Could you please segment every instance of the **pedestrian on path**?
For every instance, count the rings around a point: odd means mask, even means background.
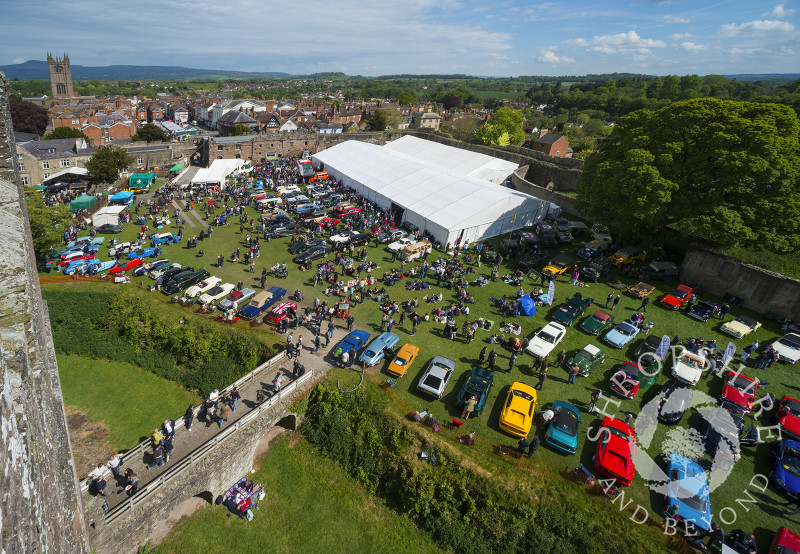
[[[234,386],[231,392],[230,398],[231,398],[232,411],[235,412],[237,408],[238,400],[240,399],[241,395],[238,390],[237,387]]]
[[[185,413],[184,418],[184,424],[187,431],[191,431],[191,427],[195,414],[195,408],[194,404],[190,404]]]
[[[612,303],[611,310],[613,311],[619,302],[620,300],[620,296],[619,294],[615,294]]]
[[[321,339],[319,334],[318,332],[315,336],[314,342],[315,344],[315,348],[314,352],[316,352],[320,349],[321,345]]]
[[[153,459],[152,463],[147,466],[148,468],[152,468],[156,465],[160,467],[163,465],[163,449],[160,443],[159,445],[154,448],[152,455]]]
[[[227,405],[222,405],[219,411],[218,422],[218,426],[221,428],[224,422],[228,421],[230,411]]]
[[[109,460],[106,465],[111,471],[114,477],[117,479],[119,478],[120,468],[122,458],[120,454],[114,454]]]

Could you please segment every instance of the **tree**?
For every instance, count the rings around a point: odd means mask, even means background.
[[[463,105],[463,101],[461,97],[456,95],[447,95],[442,101],[444,108],[448,111],[455,108],[461,109]]]
[[[783,253],[796,250],[800,244],[800,122],[791,107],[775,104],[750,103],[707,98],[680,102],[657,111],[641,110],[624,117],[604,142],[599,155],[587,160],[577,201],[577,208],[587,215],[625,226],[631,238],[656,242],[667,240],[665,231],[671,230],[696,241],[727,246],[743,245]]]
[[[370,129],[373,131],[383,131],[390,127],[395,127],[400,120],[401,116],[399,112],[396,108],[378,108],[370,121]]]
[[[451,134],[450,135],[455,139],[463,141],[471,141],[475,136],[475,131],[480,127],[481,123],[476,117],[460,117],[441,125],[441,131]]]
[[[119,172],[133,163],[134,159],[123,148],[112,146],[101,146],[97,150],[87,162],[86,167],[89,171],[90,175],[97,181],[110,183],[115,181],[119,176]]]
[[[90,142],[89,138],[80,130],[67,127],[58,127],[51,132],[44,135],[41,140],[67,139],[68,138],[83,138],[88,143]]]
[[[45,204],[42,194],[31,188],[25,188],[27,208],[35,254],[38,260],[43,263],[49,256],[53,249],[59,245],[67,228],[70,224],[72,219],[68,204],[58,203],[52,207]]]
[[[251,131],[249,126],[245,124],[240,123],[235,125],[234,130],[232,134],[234,136],[239,136],[247,134]]]
[[[499,145],[504,146],[509,144],[509,135],[502,125],[485,124],[474,131],[475,142],[486,145]]]
[[[490,121],[492,125],[501,127],[508,135],[508,139],[511,144],[517,145],[521,144],[525,137],[524,132],[522,129],[522,124],[524,120],[524,114],[519,110],[507,107],[503,107],[496,110],[491,116]]]
[[[152,123],[148,123],[139,128],[136,134],[132,139],[134,141],[159,142],[166,142],[170,140],[166,133],[159,127]]]
[[[403,91],[398,94],[397,99],[399,104],[405,106],[409,105],[413,105],[417,103],[416,94],[412,91]]]
[[[42,135],[46,130],[49,119],[48,113],[46,109],[33,103],[24,101],[10,103],[10,109],[13,128],[15,132],[32,133],[38,135]]]

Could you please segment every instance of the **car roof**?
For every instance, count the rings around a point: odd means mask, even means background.
[[[594,357],[595,356],[601,352],[600,348],[593,344],[588,344],[583,347],[583,350],[587,352]]]

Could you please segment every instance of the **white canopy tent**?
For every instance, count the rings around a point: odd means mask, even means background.
[[[225,182],[226,177],[239,169],[244,164],[244,160],[240,159],[221,159],[214,160],[209,168],[203,168],[199,170],[191,180],[191,185],[217,185],[222,186]]]
[[[68,174],[83,177],[87,177],[89,173],[88,169],[79,167],[71,167],[66,169],[59,171],[51,175],[42,181],[42,184],[50,183],[51,182],[55,182],[61,177]]]
[[[397,140],[387,143],[384,148],[400,153],[446,168],[458,174],[477,178],[501,185],[519,166],[518,164],[483,154],[454,147],[409,135],[405,135]]]
[[[96,227],[106,224],[118,225],[119,221],[119,214],[127,208],[127,205],[113,205],[102,208],[95,213],[92,218],[92,224]]]
[[[458,239],[473,242],[532,225],[544,218],[553,207],[551,203],[490,182],[461,174],[447,168],[383,147],[358,141],[346,141],[311,156],[315,167],[324,166],[325,171],[366,198],[384,208],[399,212],[402,219],[429,233],[439,242],[455,244]]]

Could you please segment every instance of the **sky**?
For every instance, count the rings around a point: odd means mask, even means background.
[[[300,3],[257,0],[138,0],[134,1],[40,0],[33,2],[0,1],[0,12],[7,23],[0,37],[0,65],[45,59],[47,52],[68,53],[72,64],[91,66],[114,65],[174,65],[194,68],[251,71],[279,71],[293,74],[332,71],[363,75],[457,73],[484,76],[555,75],[582,75],[590,73],[625,72],[661,75],[772,73],[800,73],[800,0],[773,2],[762,0],[639,0],[569,1],[379,0],[306,0]]]

